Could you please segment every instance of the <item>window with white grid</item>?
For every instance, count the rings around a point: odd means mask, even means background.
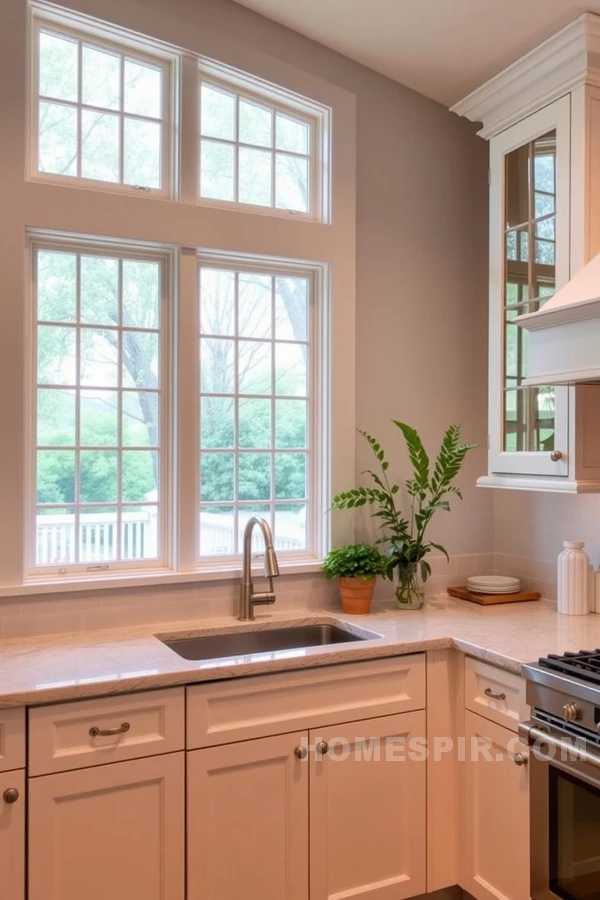
[[[137,189],[164,195],[170,193],[172,125],[171,121],[172,61],[82,33],[54,22],[35,19],[33,49],[34,56],[33,153],[32,167],[36,176],[49,180],[81,180],[99,183],[102,187],[123,190]]]
[[[200,197],[214,202],[233,203],[312,218],[318,217],[320,161],[317,152],[320,127],[318,117],[271,101],[258,95],[239,93],[226,84],[202,79],[200,89]]]
[[[36,434],[34,468],[35,546],[31,552],[32,568],[49,567],[93,571],[116,567],[156,567],[164,556],[165,470],[165,379],[168,256],[107,249],[97,245],[81,246],[44,242],[33,246],[35,396],[32,425]]]
[[[226,267],[201,262],[199,272],[200,315],[200,506],[199,553],[202,560],[240,554],[245,523],[255,514],[270,521],[278,553],[305,556],[316,540],[312,523],[315,501],[313,485],[318,449],[312,426],[315,417],[313,366],[316,349],[313,333],[315,280],[309,272],[265,267]]]

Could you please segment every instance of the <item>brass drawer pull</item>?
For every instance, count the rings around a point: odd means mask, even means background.
[[[488,686],[484,692],[486,696],[490,698],[495,700],[499,700],[503,701],[506,700],[506,693],[495,693]]]
[[[327,754],[329,749],[328,745],[326,741],[320,741],[316,746],[316,750],[319,755],[322,756]]]
[[[514,763],[518,766],[523,766],[527,765],[528,761],[528,756],[524,754],[520,753],[516,753],[513,758]]]
[[[131,728],[130,723],[124,721],[121,725],[111,729],[101,729],[95,726],[89,729],[89,736],[93,738],[98,737],[105,737],[114,736],[128,732]]]
[[[294,752],[297,759],[302,760],[306,759],[308,754],[308,750],[306,746],[301,745],[296,747]]]
[[[3,794],[3,798],[4,802],[8,804],[12,804],[16,802],[19,797],[19,793],[18,789],[14,788],[10,788],[5,790]]]

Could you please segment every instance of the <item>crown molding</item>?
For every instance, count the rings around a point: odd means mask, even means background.
[[[600,15],[585,13],[573,22],[451,107],[451,111],[474,122],[480,122],[484,125],[477,134],[487,139],[498,133],[569,92],[585,84],[600,86]]]

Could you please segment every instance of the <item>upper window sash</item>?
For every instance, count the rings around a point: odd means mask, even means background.
[[[176,171],[174,138],[178,63],[177,54],[148,48],[142,41],[120,40],[100,26],[81,28],[34,9],[31,28],[30,147],[29,169],[31,179],[86,186],[124,193],[142,193],[165,198],[174,196]]]

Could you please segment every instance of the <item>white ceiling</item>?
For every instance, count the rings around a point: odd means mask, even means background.
[[[235,0],[243,5],[346,55],[448,106],[455,102],[585,11],[600,13],[600,0],[581,2],[574,0]]]

